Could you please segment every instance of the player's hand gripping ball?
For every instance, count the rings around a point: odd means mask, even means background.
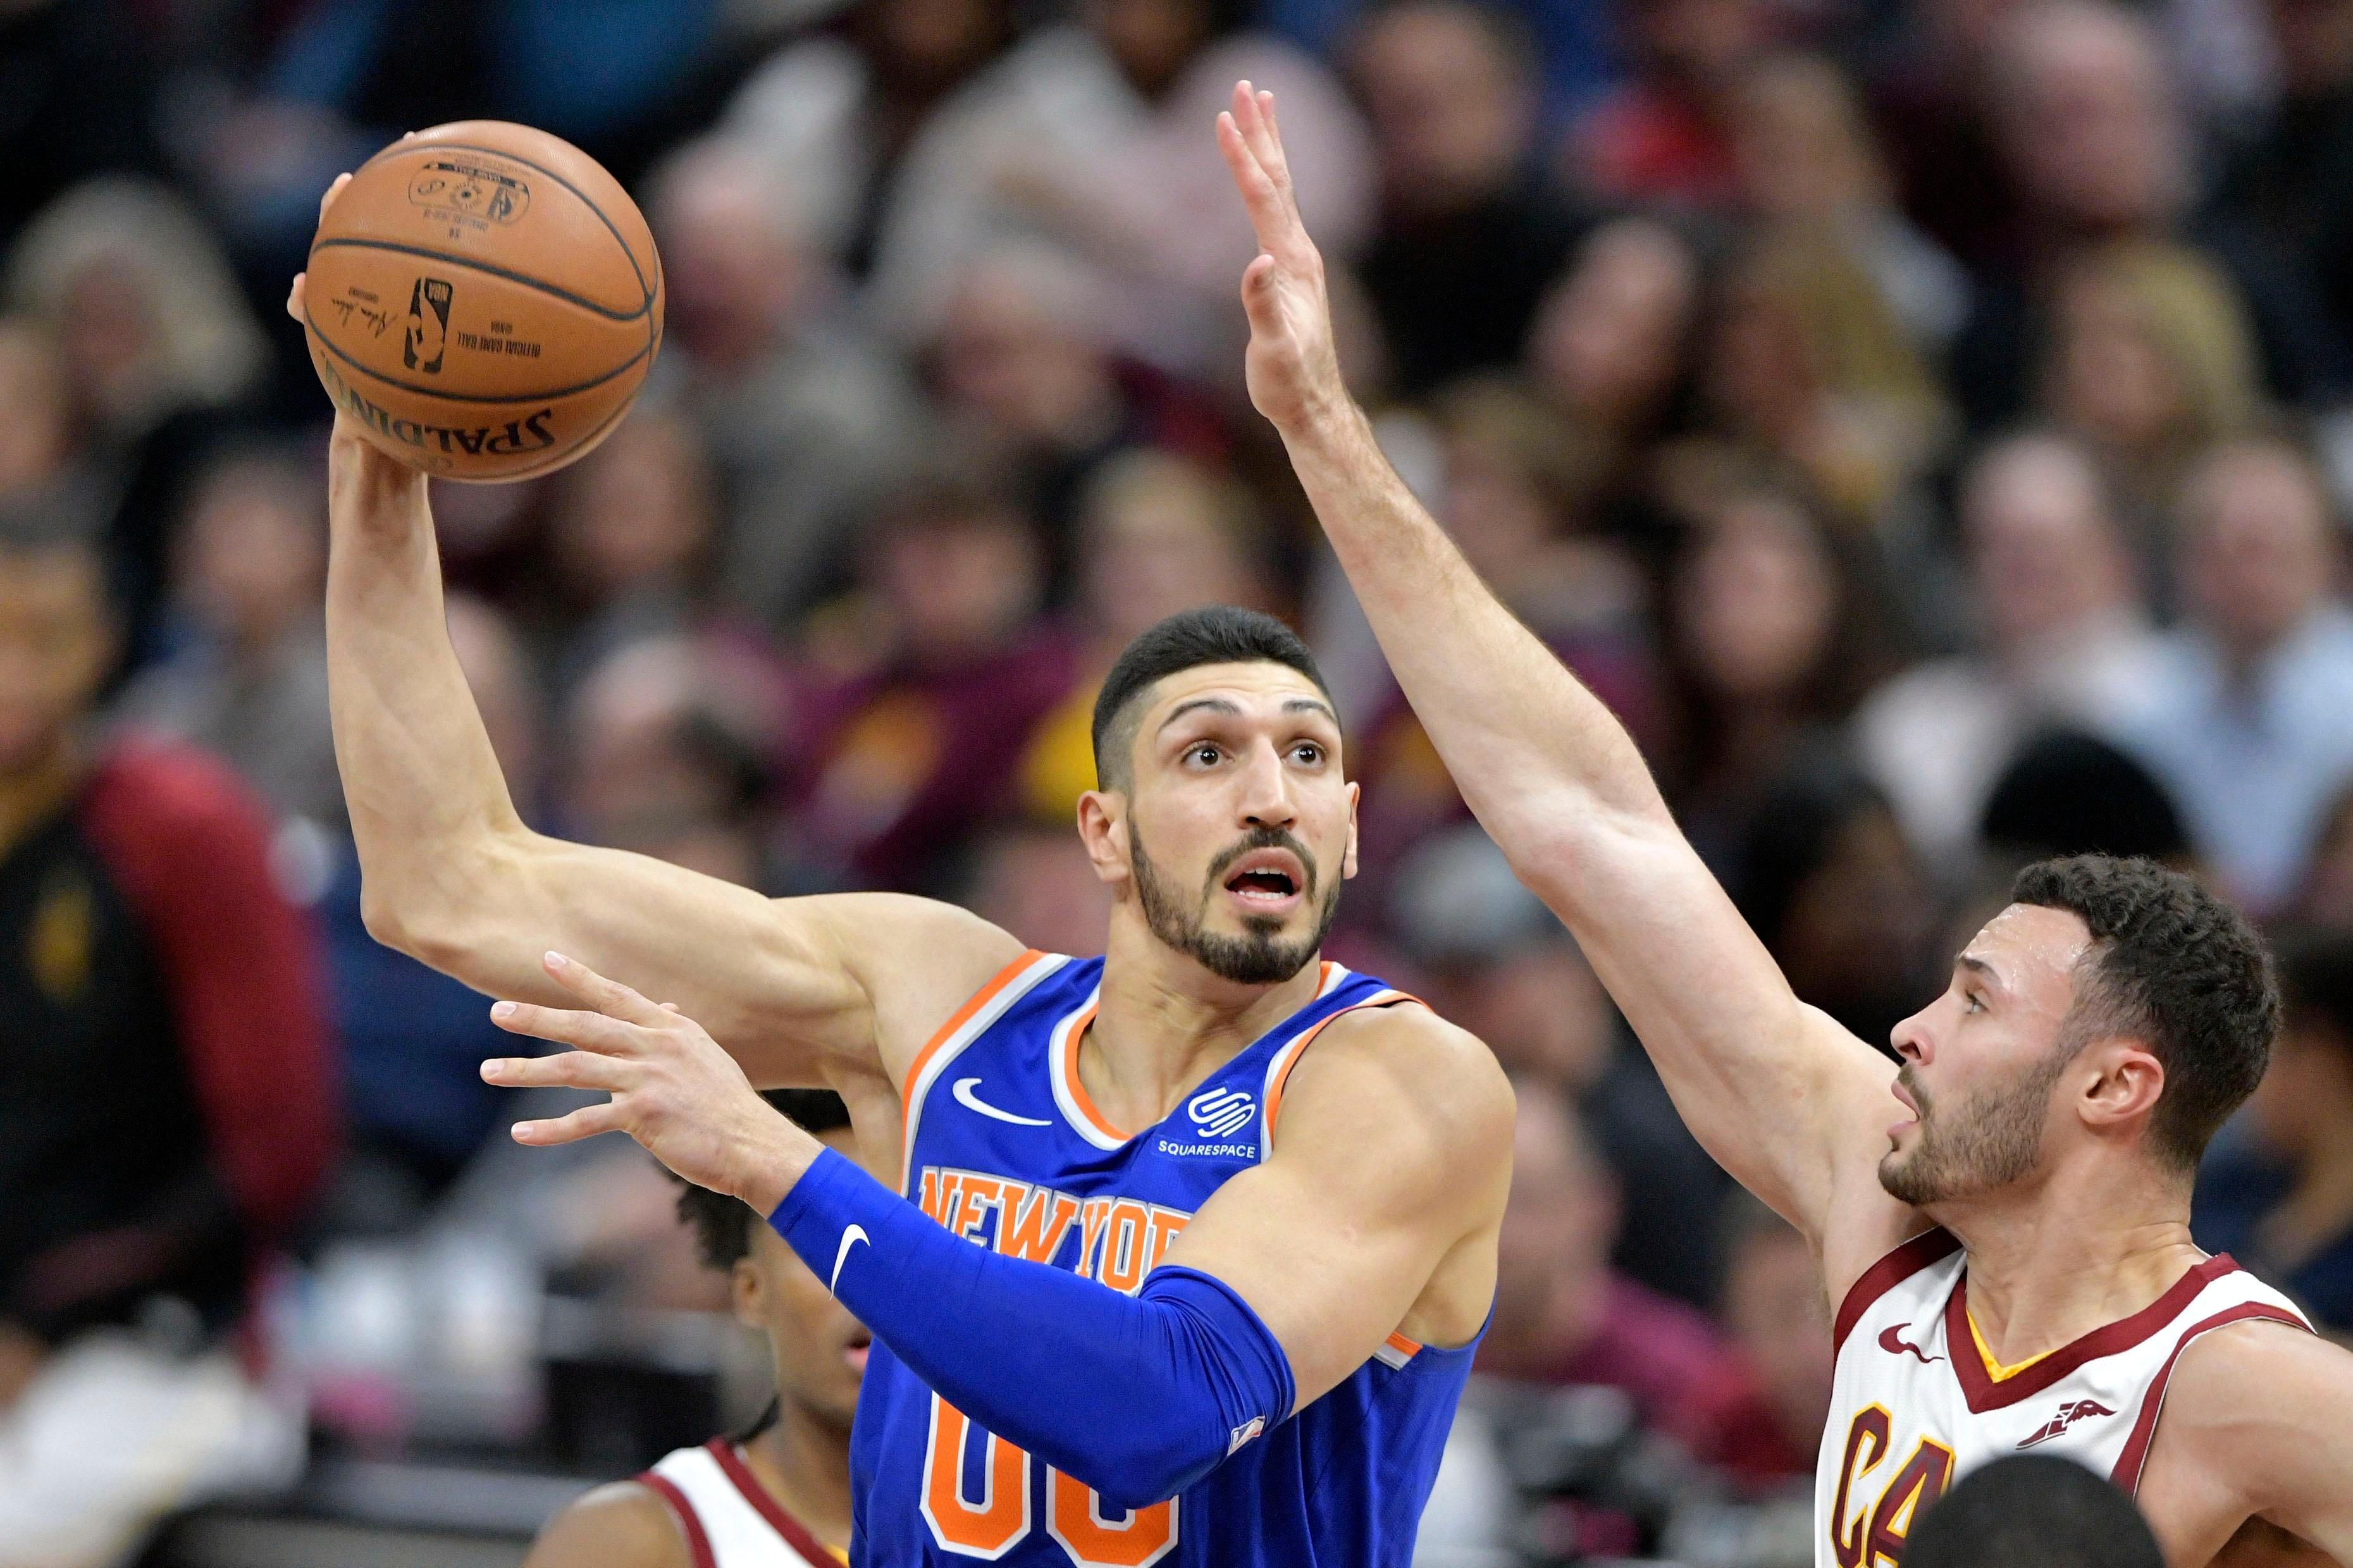
[[[332,401],[372,443],[398,459],[439,477],[479,481],[513,480],[545,473],[586,454],[619,423],[653,362],[660,342],[664,305],[660,266],[648,225],[619,183],[586,153],[544,132],[501,121],[460,121],[410,134],[379,153],[331,192],[290,308],[302,322],[313,364]]]

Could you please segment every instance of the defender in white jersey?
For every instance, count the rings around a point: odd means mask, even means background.
[[[2353,1357],[2306,1331],[2286,1304],[2195,1248],[2188,1229],[2191,1175],[2207,1138],[2261,1078],[2278,1011],[2266,953],[2245,921],[2187,879],[2148,864],[2089,858],[2031,868],[1957,962],[1947,991],[1894,1031],[1892,1058],[1801,1002],[1681,832],[1624,727],[1492,595],[1387,461],[1339,374],[1322,261],[1301,223],[1269,96],[1241,84],[1218,133],[1263,250],[1244,275],[1250,393],[1277,429],[1396,676],[1464,797],[1525,880],[1566,921],[1657,1064],[1678,1107],[1709,1152],[1813,1242],[1830,1298],[1847,1304],[1818,1535],[1820,1563],[1854,1568],[1899,1563],[1912,1516],[1960,1468],[2024,1444],[2101,1454],[2117,1425],[2141,1503],[2175,1568],[2209,1563],[2250,1520],[2268,1520],[2353,1564]]]
[[[850,1527],[849,1434],[871,1337],[791,1250],[740,1200],[689,1185],[677,1205],[705,1265],[726,1274],[731,1307],[739,1323],[766,1340],[777,1398],[752,1430],[673,1451],[637,1477],[587,1492],[554,1517],[543,1530],[524,1568],[840,1568]],[[836,1150],[854,1148],[848,1112],[839,1096],[824,1090],[784,1090],[764,1095],[771,1106]]]

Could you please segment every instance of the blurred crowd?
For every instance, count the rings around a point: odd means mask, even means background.
[[[1806,1562],[1807,1477],[1831,1385],[1826,1313],[1804,1244],[1698,1152],[1579,953],[1482,837],[1391,679],[1271,435],[1242,395],[1238,280],[1252,245],[1209,131],[1237,77],[1275,89],[1308,224],[1331,263],[1346,369],[1389,455],[1501,595],[1627,721],[1703,851],[1806,1000],[1883,1041],[2029,858],[2095,848],[2189,866],[2279,930],[2291,1006],[2272,1076],[2200,1178],[2199,1231],[2353,1333],[2353,629],[2342,562],[2353,440],[2353,0],[0,0],[0,1436],[42,1461],[0,1476],[0,1520],[35,1517],[110,1436],[56,1410],[121,1383],[209,1431],[222,1489],[288,1485],[311,1452],[491,1454],[619,1474],[692,1432],[613,1378],[550,1379],[557,1362],[700,1366],[741,1382],[664,1178],[630,1146],[522,1154],[500,1135],[519,1110],[476,1074],[494,1038],[480,999],[367,938],[329,730],[322,625],[324,401],[281,303],[328,181],[406,130],[461,117],[523,120],[577,142],[630,184],[662,247],[670,328],[638,410],[591,458],[543,481],[435,491],[454,638],[520,806],[544,830],[656,855],[776,894],[880,887],[962,900],[1039,948],[1099,951],[1107,904],[1072,832],[1095,685],[1126,639],[1166,613],[1216,600],[1276,611],[1309,637],[1342,704],[1365,847],[1333,951],[1419,994],[1490,1042],[1520,1086],[1519,1155],[1493,1327],[1427,1536],[1431,1563]],[[111,1562],[168,1505],[150,1456],[120,1456],[54,1561]]]

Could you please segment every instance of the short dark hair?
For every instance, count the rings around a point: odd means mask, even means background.
[[[2151,1530],[2131,1499],[2109,1480],[2071,1460],[2048,1454],[2005,1457],[1968,1475],[1921,1514],[1909,1534],[1904,1553],[1905,1568],[2162,1568],[2163,1557]]]
[[[751,1223],[758,1217],[751,1207],[737,1199],[691,1184],[684,1184],[675,1205],[679,1218],[694,1231],[698,1254],[706,1267],[723,1272],[749,1253]],[[851,1124],[845,1103],[830,1090],[797,1089],[765,1091],[760,1098],[813,1135],[846,1128]]]
[[[1261,612],[1223,605],[1200,607],[1168,616],[1137,636],[1121,655],[1103,681],[1092,713],[1092,742],[1098,783],[1106,790],[1128,787],[1137,700],[1164,677],[1208,664],[1269,661],[1288,667],[1307,678],[1330,700],[1330,690],[1305,643],[1288,625]]]
[[[2263,941],[2243,915],[2188,876],[2146,859],[2085,855],[2037,862],[2020,872],[2010,890],[2011,902],[2069,910],[2083,920],[2095,944],[2063,1028],[2064,1037],[2079,1044],[2107,1034],[2129,1035],[2146,1043],[2165,1068],[2165,1084],[2151,1121],[2152,1144],[2158,1154],[2183,1171],[2193,1168],[2213,1133],[2261,1081],[2282,1010],[2273,963]]]

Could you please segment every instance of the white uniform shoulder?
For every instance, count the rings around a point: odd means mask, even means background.
[[[678,1516],[697,1568],[839,1568],[840,1560],[781,1508],[750,1471],[733,1443],[723,1436],[700,1447],[674,1450],[637,1479],[660,1494]]]

